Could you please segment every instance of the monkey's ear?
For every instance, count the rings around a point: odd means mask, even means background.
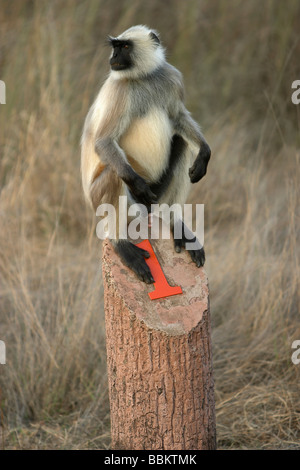
[[[150,33],[150,38],[154,41],[156,45],[159,45],[160,44],[160,40],[158,36],[152,31]]]

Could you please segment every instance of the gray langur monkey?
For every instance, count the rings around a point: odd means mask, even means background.
[[[95,209],[102,203],[111,203],[118,209],[119,195],[127,195],[129,203],[142,203],[148,208],[155,203],[165,203],[170,206],[175,203],[182,205],[186,202],[190,184],[198,182],[206,173],[208,163],[211,153],[198,125],[184,106],[184,90],[181,73],[166,61],[164,51],[157,32],[144,26],[133,26],[117,37],[108,37],[112,50],[110,61],[111,71],[100,91],[86,118],[81,143],[81,168],[84,193]],[[147,283],[155,282],[145,261],[149,254],[129,241],[118,238],[112,242],[123,263],[132,269],[140,279]],[[203,266],[205,259],[204,248],[199,243],[199,249],[189,251],[192,258],[198,267]],[[179,252],[191,238],[186,238],[184,229],[181,238],[174,238],[175,250]],[[172,229],[174,235],[174,222]]]

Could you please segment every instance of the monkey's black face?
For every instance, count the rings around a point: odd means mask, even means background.
[[[133,45],[131,41],[124,41],[110,38],[110,42],[113,48],[113,54],[110,60],[111,69],[114,71],[119,71],[131,68],[133,66],[133,62],[131,56],[132,51],[133,49]]]

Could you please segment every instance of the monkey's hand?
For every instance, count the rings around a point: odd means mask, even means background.
[[[157,203],[157,197],[151,190],[144,179],[135,173],[134,176],[127,180],[125,182],[129,188],[133,196],[137,202],[143,204],[148,208],[153,204]]]
[[[201,148],[198,155],[195,160],[194,164],[192,166],[189,170],[189,175],[191,183],[195,183],[205,176],[207,170],[207,166],[211,155],[211,151],[210,148],[206,142],[202,143]]]

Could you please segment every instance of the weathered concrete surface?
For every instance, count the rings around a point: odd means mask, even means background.
[[[111,412],[112,448],[133,449],[164,450],[214,449],[216,445],[214,399],[210,330],[209,295],[207,277],[203,268],[196,268],[185,251],[179,254],[174,252],[172,241],[168,240],[150,241],[170,285],[181,285],[184,294],[151,301],[147,293],[153,290],[153,285],[147,285],[138,280],[132,272],[122,264],[109,242],[105,241],[103,245],[103,272],[107,343],[108,371]]]

